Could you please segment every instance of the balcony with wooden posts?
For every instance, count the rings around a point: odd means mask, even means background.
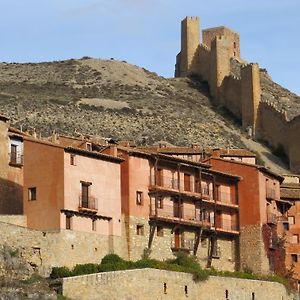
[[[202,228],[208,230],[213,229],[214,223],[214,219],[212,215],[206,214],[201,213],[199,208],[195,206],[193,208],[189,207],[185,207],[181,205],[175,201],[167,204],[163,203],[163,204],[159,201],[152,201],[150,205],[150,220],[153,220],[165,223],[184,226],[193,228]]]
[[[92,196],[80,195],[79,197],[79,201],[78,210],[81,212],[96,214],[98,210],[98,202],[96,198]]]
[[[222,219],[218,220],[217,218],[216,223],[216,230],[221,233],[225,233],[234,234],[236,235],[239,234],[239,230],[237,222],[233,220]]]
[[[214,204],[221,206],[233,208],[237,209],[238,207],[237,201],[231,193],[227,192],[216,191],[216,196],[214,197],[214,193],[213,188],[208,188],[208,186],[203,186],[200,181],[196,179],[194,183],[188,182],[185,179],[182,187],[178,178],[174,178],[166,176],[157,176],[156,179],[154,175],[150,176],[150,180],[149,189],[150,193],[156,192],[165,193],[172,195],[181,195],[195,199],[202,200],[207,203]]]

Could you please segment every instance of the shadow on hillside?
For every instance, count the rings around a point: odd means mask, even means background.
[[[260,152],[265,156],[272,162],[280,167],[285,169],[289,169],[289,164],[286,157],[279,157],[269,152],[263,151],[265,152]]]
[[[16,183],[12,181],[2,178],[0,178],[0,214],[23,214],[23,186]]]

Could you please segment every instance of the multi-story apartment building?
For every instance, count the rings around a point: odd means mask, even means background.
[[[23,192],[23,141],[24,133],[11,127],[10,124],[9,119],[3,116],[0,116],[0,214],[23,214],[23,202],[22,198]]]
[[[281,196],[282,201],[284,201],[285,205],[282,218],[281,220],[283,224],[283,236],[285,239],[285,246],[286,258],[285,260],[287,268],[292,270],[292,276],[298,281],[298,285],[300,285],[300,242],[299,238],[300,234],[300,176],[284,175],[285,179],[280,188]]]
[[[118,156],[125,160],[121,165],[121,177],[122,211],[125,224],[125,235],[127,239],[128,255],[133,260],[138,259],[146,252],[155,258],[162,259],[171,258],[176,251],[183,251],[197,255],[202,266],[213,266],[218,269],[233,270],[239,267],[239,206],[238,187],[239,177],[212,170],[209,165],[162,154],[149,152],[118,146],[117,148]],[[111,147],[103,152],[116,151],[116,147]]]
[[[284,204],[280,198],[280,185],[283,180],[283,177],[262,166],[224,159],[212,157],[206,161],[216,169],[221,171],[240,176],[242,178],[239,185],[240,234],[241,268],[250,269],[255,272],[262,273],[276,272],[281,273],[285,271],[284,260],[284,246],[281,238],[282,224],[280,220],[284,211]]]

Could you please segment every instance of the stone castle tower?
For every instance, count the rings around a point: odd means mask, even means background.
[[[199,17],[186,17],[181,23],[181,50],[176,57],[175,77],[195,76],[201,80],[207,82],[212,100],[215,105],[224,107],[233,114],[240,123],[244,130],[247,130],[250,136],[263,140],[267,143],[274,149],[283,149],[285,154],[288,159],[291,170],[300,172],[300,158],[299,154],[300,148],[300,114],[290,119],[287,118],[287,113],[281,106],[263,99],[261,90],[260,71],[258,64],[252,63],[249,64],[242,60],[240,52],[240,39],[239,34],[226,27],[218,27],[206,29],[202,31],[202,43],[200,33],[200,22]]]
[[[257,113],[261,94],[260,90],[259,69],[258,64],[246,64],[240,69],[240,78],[234,78],[231,71],[231,60],[235,59],[240,63],[244,63],[241,58],[240,53],[240,39],[239,34],[224,26],[206,29],[202,31],[202,44],[200,36],[200,22],[199,17],[186,17],[181,23],[181,50],[176,58],[175,77],[196,76],[202,80],[208,82],[210,93],[215,104],[226,107],[240,119],[244,129],[251,128],[251,132],[255,134],[257,125]]]

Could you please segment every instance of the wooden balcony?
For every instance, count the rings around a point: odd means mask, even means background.
[[[150,180],[149,189],[150,192],[156,192],[154,191],[164,192],[176,195],[177,194],[181,194],[187,197],[193,198],[206,201],[206,203],[211,203],[223,206],[234,208],[238,208],[238,205],[233,197],[230,193],[226,192],[218,192],[216,196],[216,202],[213,196],[213,190],[209,189],[206,187],[200,186],[200,183],[196,183],[192,185],[179,186],[178,180],[170,177],[164,176],[160,176],[159,180],[155,183],[154,176],[150,176]]]
[[[219,225],[217,221],[216,228],[216,230],[219,232],[233,234],[239,234],[239,229],[236,223],[237,222],[235,222],[231,220],[227,220],[221,219],[219,223]]]
[[[186,208],[180,209],[175,205],[165,204],[161,207],[156,207],[154,202],[150,206],[150,219],[160,221],[165,223],[183,225],[189,227],[202,227],[209,230],[213,227],[213,219],[210,219],[208,215],[207,216],[201,215],[199,211],[195,208]]]
[[[96,214],[98,210],[98,202],[96,198],[91,196],[86,196],[80,195],[79,198],[79,204],[78,209],[80,212],[84,212]]]

